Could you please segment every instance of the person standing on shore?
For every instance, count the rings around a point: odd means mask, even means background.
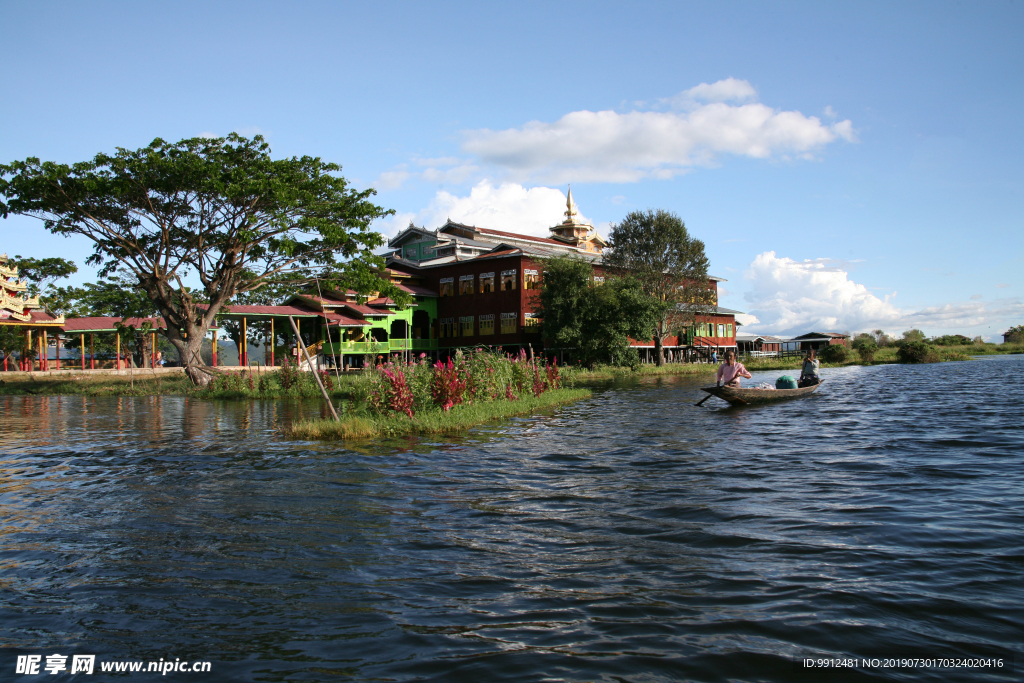
[[[740,363],[736,359],[736,353],[732,349],[725,352],[725,362],[718,368],[717,375],[717,385],[735,388],[741,388],[740,378],[752,378],[751,373]]]

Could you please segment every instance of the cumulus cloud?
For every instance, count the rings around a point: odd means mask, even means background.
[[[399,189],[408,179],[419,178],[435,184],[461,184],[472,178],[481,170],[479,166],[471,162],[455,157],[441,157],[439,158],[413,158],[411,165],[421,167],[416,170],[410,170],[410,164],[401,164],[380,174],[373,183],[374,187],[381,190],[388,190]]]
[[[647,178],[670,178],[694,167],[712,165],[724,154],[760,158],[812,158],[816,151],[839,138],[856,142],[852,121],[846,120],[826,125],[817,117],[804,115],[798,111],[780,111],[756,101],[757,93],[749,82],[732,78],[710,84],[704,83],[665,100],[671,111],[574,111],[553,122],[532,121],[520,127],[497,131],[488,129],[466,131],[462,149],[484,162],[504,168],[515,178],[535,178],[545,182],[632,182]]]
[[[880,328],[894,333],[915,327],[932,334],[954,331],[965,331],[983,326],[1005,326],[1008,320],[1017,319],[1024,315],[1024,300],[1009,298],[986,303],[976,300],[929,307],[916,311],[900,309],[891,302],[896,292],[879,299],[863,285],[852,281],[840,263],[829,259],[797,261],[767,251],[756,257],[744,275],[750,289],[743,296],[752,309],[750,313],[757,318],[756,331],[786,335],[817,331],[862,331]]]
[[[492,229],[546,237],[550,236],[549,228],[561,222],[566,208],[566,196],[561,190],[548,187],[537,187],[527,188],[519,184],[507,182],[496,185],[487,179],[476,184],[467,195],[460,196],[447,191],[438,191],[428,206],[417,212],[397,214],[383,221],[382,231],[387,235],[392,236],[412,222],[419,226],[434,229],[444,224],[448,218],[457,222]],[[584,215],[579,216],[582,221],[589,222]]]

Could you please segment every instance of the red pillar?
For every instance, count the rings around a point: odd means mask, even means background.
[[[60,369],[60,360],[61,340],[58,332],[56,339],[56,360],[55,369],[59,371]]]
[[[90,369],[95,369],[95,352],[94,337],[94,333],[90,333],[90,353],[91,357],[90,362]]]

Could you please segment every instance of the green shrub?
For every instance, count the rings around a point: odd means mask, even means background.
[[[922,341],[912,341],[901,343],[897,352],[897,360],[902,363],[932,363],[940,361],[940,357],[937,351],[932,347]]]
[[[878,344],[873,336],[866,334],[862,334],[857,336],[853,342],[852,346],[858,353],[862,362],[869,363],[873,361],[874,357],[878,350]]]
[[[822,362],[833,364],[842,363],[846,361],[848,356],[848,349],[843,345],[829,345],[820,351],[820,358]]]
[[[861,346],[856,349],[862,362],[867,363],[873,362],[876,353],[878,349],[876,344],[873,343],[869,345],[866,344]]]

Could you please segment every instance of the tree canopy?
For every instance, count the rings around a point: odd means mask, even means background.
[[[636,351],[629,346],[629,338],[644,338],[662,316],[664,305],[644,294],[638,282],[628,277],[609,277],[602,285],[592,282],[592,264],[578,257],[562,256],[545,261],[539,310],[542,321],[542,332],[548,346],[574,348],[581,361],[590,366],[600,363],[635,366],[639,361]]]
[[[93,241],[93,252],[85,262],[100,267],[101,277],[120,272],[145,293],[167,323],[166,336],[176,346],[194,381],[206,383],[210,374],[199,359],[198,349],[216,315],[232,297],[269,285],[299,287],[310,282],[314,273],[333,286],[369,293],[377,290],[404,306],[409,296],[376,275],[384,262],[372,253],[384,239],[370,227],[373,220],[392,213],[368,201],[375,191],[354,191],[340,174],[340,166],[307,156],[272,160],[268,144],[259,136],[249,139],[233,133],[225,138],[191,138],[172,144],[159,139],[136,151],[120,148],[113,154],[99,154],[92,160],[68,165],[31,158],[0,166],[0,215],[16,214],[37,217],[54,235],[82,235]],[[200,286],[191,288],[185,283],[195,277]]]
[[[712,312],[717,304],[716,294],[708,279],[708,263],[703,242],[690,236],[684,222],[676,214],[663,210],[632,211],[619,223],[611,226],[610,249],[602,258],[606,267],[637,282],[646,296],[662,304],[663,312],[650,331],[637,338],[654,338],[657,362],[660,366],[664,361],[663,347],[664,339],[674,332],[692,325],[699,315]]]

